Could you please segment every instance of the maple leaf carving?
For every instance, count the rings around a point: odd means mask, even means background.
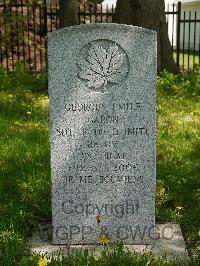
[[[105,89],[108,83],[119,83],[126,75],[128,71],[126,63],[126,55],[119,52],[119,48],[115,45],[110,46],[107,50],[97,45],[92,44],[91,48],[89,49],[87,59],[81,59],[78,63],[80,68],[79,77],[83,79],[88,81],[87,84],[89,88],[98,89],[102,87]]]

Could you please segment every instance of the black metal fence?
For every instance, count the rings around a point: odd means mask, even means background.
[[[4,0],[3,3],[0,3],[0,62],[3,67],[8,70],[12,70],[16,62],[21,61],[30,69],[34,71],[39,71],[45,66],[46,62],[46,46],[47,40],[46,38],[47,32],[52,31],[58,29],[58,5],[53,5],[47,6],[46,1],[40,2],[36,4],[32,1],[28,0],[18,0],[13,3],[8,3]]]
[[[59,25],[59,8],[58,4],[53,4],[47,5],[46,0],[36,1],[38,2],[27,0],[3,0],[0,4],[0,64],[7,70],[13,70],[16,62],[21,61],[30,69],[34,71],[40,71],[46,64],[46,47],[47,41],[46,37],[47,33],[58,29]],[[168,6],[166,12],[166,20],[168,24],[169,31],[169,35],[173,48],[175,61],[182,68],[192,68],[195,63],[200,64],[200,18],[198,18],[197,12],[192,13],[192,12],[181,11],[181,4]],[[103,23],[101,22],[111,23],[114,12],[114,8],[103,7],[102,5],[87,3],[79,5],[78,11],[79,23]]]
[[[200,6],[198,11],[191,11],[183,9],[186,7],[179,2],[176,6],[174,3],[171,7],[168,5],[165,13],[166,15],[166,20],[168,24],[168,32],[174,54],[174,58],[178,66],[183,69],[191,69],[196,64],[200,64]]]
[[[85,2],[84,4],[79,4],[78,10],[79,24],[98,23],[112,23],[112,21],[114,13],[114,8],[112,5],[112,8],[108,8],[108,6],[105,8],[103,8],[103,5],[89,3]]]

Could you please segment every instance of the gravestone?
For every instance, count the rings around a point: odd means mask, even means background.
[[[127,244],[137,244],[148,243],[155,237],[155,208],[154,204],[155,184],[155,134],[156,130],[155,115],[156,52],[156,33],[146,29],[132,26],[113,24],[91,24],[65,28],[49,34],[48,41],[48,57],[49,79],[50,111],[51,164],[52,178],[52,202],[53,244],[95,244],[100,240],[114,242],[122,240]]]

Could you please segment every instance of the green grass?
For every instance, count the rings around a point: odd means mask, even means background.
[[[200,170],[200,84],[200,75],[198,70],[196,74],[187,74],[176,77],[167,73],[158,81],[157,102],[157,186],[158,190],[157,197],[157,220],[162,221],[174,221],[180,223],[189,243],[200,243],[200,237],[199,233],[200,229],[200,180],[199,176]]]
[[[186,50],[183,54],[183,50],[181,53],[180,51],[180,56],[179,63],[181,67],[181,68],[186,69],[192,69],[195,63],[196,64],[200,64],[199,54],[196,52],[195,54],[192,52],[189,53],[189,57],[188,54],[188,53]],[[175,50],[173,53],[174,60],[177,62],[177,54]],[[189,63],[188,61],[189,59]]]
[[[43,74],[39,77],[33,76],[18,66],[15,72],[8,76],[0,70],[1,79],[0,90],[0,212],[0,265],[38,265],[39,257],[31,255],[29,250],[25,249],[27,236],[30,235],[32,229],[39,221],[51,219],[51,200],[50,161],[50,150],[48,120],[48,96],[42,92],[47,75]],[[158,79],[157,100],[157,180],[156,213],[157,222],[177,222],[181,224],[188,246],[198,250],[200,246],[200,157],[200,69],[196,67],[195,72],[178,76],[174,76],[166,72]],[[55,259],[47,265],[170,265],[160,261],[156,261],[149,255],[138,258],[133,254],[126,253],[119,245],[111,249],[103,252],[102,257],[97,260],[93,255],[86,253],[73,255],[63,259],[62,263]],[[200,265],[200,254],[199,256],[191,262],[191,265]]]
[[[51,218],[50,201],[50,152],[49,141],[48,118],[48,97],[42,93],[33,92],[40,90],[44,85],[46,78],[42,76],[40,77],[35,77],[31,74],[22,70],[21,66],[17,67],[16,72],[7,77],[1,70],[0,111],[0,202],[0,265],[13,265],[13,258],[20,261],[24,246],[23,236],[28,234],[30,230],[41,218]],[[25,90],[26,86],[30,90]]]

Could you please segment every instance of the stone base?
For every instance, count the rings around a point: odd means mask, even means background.
[[[179,224],[165,223],[167,224],[156,224],[156,230],[157,240],[153,241],[151,245],[124,245],[125,251],[136,252],[141,254],[150,252],[157,257],[163,256],[164,255],[168,261],[176,259],[185,260],[183,261],[189,260],[188,252],[187,252],[181,229]],[[50,259],[52,255],[61,254],[67,255],[79,251],[79,252],[87,249],[95,254],[100,255],[103,246],[97,245],[51,245],[51,225],[49,224],[38,225],[38,230],[34,231],[31,238],[29,238],[30,247],[32,252],[39,254],[44,255]]]

